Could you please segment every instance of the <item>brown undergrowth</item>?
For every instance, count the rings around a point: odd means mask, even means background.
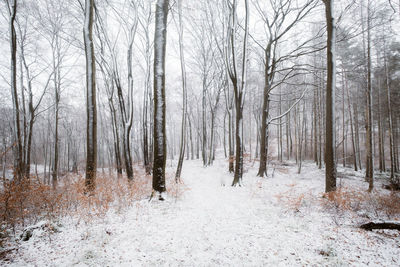
[[[149,197],[151,193],[151,189],[152,177],[141,171],[135,170],[133,181],[128,181],[125,176],[119,177],[113,174],[109,174],[98,172],[96,180],[96,188],[94,192],[90,194],[85,193],[84,176],[80,174],[76,175],[68,174],[60,178],[56,190],[49,185],[43,183],[36,177],[32,177],[21,182],[10,181],[4,180],[0,192],[0,218],[1,222],[0,235],[0,239],[5,239],[12,231],[15,235],[16,230],[22,230],[25,226],[34,224],[39,221],[46,220],[53,221],[66,216],[76,217],[80,221],[84,221],[88,222],[94,218],[102,218],[112,208],[119,212]],[[175,183],[171,175],[167,175],[167,182],[168,194],[177,198],[183,193],[183,186]]]
[[[388,193],[384,191],[374,191],[370,193],[363,191],[358,188],[342,187],[333,192],[323,194],[322,198],[312,194],[312,191],[302,192],[296,192],[296,183],[287,185],[290,189],[274,196],[278,199],[278,202],[282,203],[290,210],[298,212],[305,206],[320,206],[326,211],[343,214],[347,213],[356,217],[361,216],[371,219],[396,220],[400,220],[400,194],[397,192]]]
[[[308,206],[311,202],[313,198],[311,192],[312,191],[302,192],[300,193],[296,191],[296,187],[297,185],[298,184],[294,183],[292,184],[288,184],[289,190],[283,192],[275,195],[275,197],[278,201],[280,203],[284,204],[285,207],[289,210],[296,212],[300,212],[300,209],[305,206]]]
[[[350,188],[348,187],[342,187],[333,192],[325,193],[321,199],[321,205],[328,209],[343,212],[350,212],[359,214],[363,214],[363,216],[381,219],[390,219],[399,220],[400,216],[400,194],[395,192],[388,193],[379,191],[368,192]]]

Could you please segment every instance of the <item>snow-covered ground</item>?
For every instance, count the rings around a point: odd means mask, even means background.
[[[232,176],[227,173],[227,161],[222,159],[216,161],[212,167],[203,168],[200,161],[185,161],[182,176],[184,183],[179,189],[185,192],[179,197],[169,196],[165,202],[143,200],[136,203],[128,211],[116,212],[110,211],[106,217],[87,224],[78,222],[73,218],[61,220],[60,232],[49,235],[40,231],[35,232],[31,240],[19,242],[10,262],[2,262],[14,266],[227,266],[377,266],[400,266],[400,238],[397,232],[367,232],[356,227],[364,220],[369,222],[368,216],[356,216],[333,210],[323,205],[324,175],[323,170],[318,170],[312,163],[306,163],[300,176],[294,164],[277,168],[271,178],[256,178],[257,162],[252,168],[248,162],[242,187],[230,187]],[[342,185],[366,190],[367,186],[362,180],[362,175],[353,175],[341,180]],[[225,180],[226,186],[220,186]]]

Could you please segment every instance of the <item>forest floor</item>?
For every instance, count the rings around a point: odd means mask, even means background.
[[[203,168],[198,160],[184,162],[182,178],[181,193],[175,196],[169,195],[165,201],[139,201],[126,211],[110,210],[104,218],[84,223],[75,218],[67,218],[60,220],[59,232],[51,234],[36,233],[27,241],[18,241],[11,260],[0,264],[17,266],[261,266],[400,266],[400,232],[385,230],[368,232],[358,228],[359,224],[376,219],[399,220],[398,216],[380,208],[380,199],[389,194],[376,183],[377,190],[371,196],[365,193],[368,186],[363,180],[362,173],[340,168],[338,184],[344,188],[333,201],[323,197],[324,183],[324,172],[311,163],[304,163],[301,174],[297,174],[297,166],[292,162],[274,167],[269,178],[256,177],[257,163],[247,162],[242,187],[230,187],[232,176],[227,171],[227,160],[219,159],[211,167]]]

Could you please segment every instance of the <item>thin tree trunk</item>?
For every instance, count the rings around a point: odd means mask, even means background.
[[[389,70],[387,65],[386,52],[386,45],[384,48],[384,58],[385,78],[385,82],[387,97],[388,109],[387,107],[388,117],[388,125],[389,144],[390,162],[391,162],[390,179],[393,181],[395,177],[394,173],[396,168],[395,166],[395,162],[393,134],[393,126],[392,111],[391,90],[389,82]]]
[[[358,165],[361,171],[362,167],[361,154],[360,143],[359,124],[358,117],[359,119],[358,110],[358,106],[357,101],[354,101],[353,110],[354,108],[354,115],[355,131],[355,135],[356,147],[357,153]],[[357,90],[357,94],[358,96],[358,92]]]
[[[384,170],[384,156],[383,139],[381,115],[381,109],[380,105],[381,105],[380,99],[380,95],[381,85],[380,81],[378,79],[378,90],[377,94],[378,114],[378,142],[379,162],[379,171],[382,173]]]
[[[10,21],[9,22],[10,42],[11,62],[11,70],[10,72],[11,76],[10,83],[13,106],[13,124],[14,162],[14,177],[16,177],[18,181],[22,181],[24,172],[23,159],[23,154],[22,139],[20,125],[20,114],[18,96],[16,76],[17,69],[16,65],[17,63],[16,59],[17,43],[15,27],[16,16],[17,12],[17,0],[9,0],[13,2],[11,4],[7,1],[8,5]]]
[[[357,162],[357,154],[355,142],[354,130],[352,114],[351,101],[349,93],[349,88],[348,88],[346,76],[345,75],[344,81],[345,79],[345,86],[348,104],[348,108],[350,121],[351,139],[352,143],[353,157],[354,170],[357,171],[358,171]]]
[[[371,192],[373,189],[374,178],[373,175],[374,166],[373,153],[373,138],[372,105],[372,95],[371,72],[371,58],[370,35],[370,29],[369,4],[369,0],[368,0],[367,13],[367,73],[367,88],[366,97],[367,101],[366,106],[366,162],[366,180],[368,181],[369,185],[368,191]]]
[[[344,78],[345,74],[344,69],[341,70],[343,71],[342,78],[343,87],[342,90],[342,136],[343,140],[342,147],[342,157],[343,167],[346,167],[346,139],[347,141],[345,130],[346,126],[345,117],[345,83]]]
[[[184,54],[183,33],[182,10],[182,0],[178,0],[178,15],[179,23],[178,27],[179,45],[180,63],[181,67],[182,83],[182,105],[183,107],[182,111],[181,130],[180,147],[179,156],[175,178],[175,183],[180,181],[183,162],[185,150],[186,136],[186,127],[187,105],[187,97],[186,78],[185,59]]]
[[[206,166],[207,164],[207,135],[206,116],[206,84],[205,77],[203,77],[203,81],[202,100],[202,154],[203,166]]]

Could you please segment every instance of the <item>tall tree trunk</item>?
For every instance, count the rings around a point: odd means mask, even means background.
[[[120,148],[119,126],[118,126],[116,110],[114,104],[113,99],[111,96],[109,99],[109,104],[111,115],[111,120],[113,132],[113,140],[115,157],[117,176],[120,177],[122,176],[122,164]]]
[[[233,120],[232,109],[230,109],[228,115],[228,124],[229,130],[228,134],[229,146],[229,172],[232,173],[234,172],[234,153],[233,134]]]
[[[243,153],[242,132],[243,114],[242,97],[241,93],[239,93],[237,88],[235,89],[239,96],[235,96],[236,117],[235,140],[236,144],[235,149],[236,147],[235,156],[235,166],[234,179],[232,183],[232,186],[240,185],[243,173]]]
[[[148,8],[148,12],[145,27],[146,51],[145,50],[146,59],[145,86],[143,111],[142,121],[143,129],[143,160],[146,174],[151,174],[151,163],[150,150],[151,152],[149,141],[149,132],[148,125],[149,115],[151,107],[149,106],[151,99],[151,46],[149,34],[149,26],[151,22],[152,15],[151,8]]]
[[[360,140],[359,127],[359,123],[358,106],[357,101],[354,101],[353,105],[354,115],[355,133],[356,148],[357,152],[358,165],[361,171],[362,167],[361,155],[360,144]],[[357,91],[357,96],[358,94],[358,89]]]
[[[267,168],[268,146],[268,124],[267,122],[269,114],[269,90],[270,92],[269,84],[269,80],[268,73],[269,67],[267,63],[264,67],[265,71],[264,72],[264,84],[263,99],[262,114],[260,134],[260,163],[258,172],[257,176],[263,177],[267,175]],[[269,50],[265,51],[266,62],[269,62]]]
[[[385,42],[384,51],[384,60],[385,78],[385,82],[387,97],[388,109],[387,107],[388,117],[388,127],[389,143],[390,163],[391,163],[390,178],[393,181],[395,177],[394,173],[396,168],[395,166],[395,162],[393,134],[393,126],[391,96],[391,90],[389,80],[389,70],[387,65],[386,50],[386,44]]]
[[[303,105],[303,109],[302,113],[303,117],[301,121],[300,118],[300,112],[298,112],[299,114],[299,140],[298,144],[299,149],[298,154],[298,174],[302,173],[301,172],[303,157],[303,142],[305,143],[306,136],[305,132],[306,126],[306,118],[305,107],[306,105],[304,100]]]
[[[16,74],[17,70],[16,66],[17,62],[16,61],[17,41],[16,36],[15,25],[17,10],[17,0],[11,0],[7,1],[8,5],[10,21],[9,22],[10,42],[11,60],[11,73],[10,71],[11,76],[10,83],[11,87],[11,91],[13,106],[13,125],[14,161],[14,177],[16,177],[18,181],[22,181],[24,172],[23,159],[23,154],[22,139],[20,125],[20,116],[18,96]],[[23,88],[20,89],[23,90]]]
[[[203,78],[202,97],[202,154],[203,166],[206,166],[207,164],[207,135],[206,116],[206,84],[205,75]]]
[[[346,96],[347,95],[348,108],[350,123],[351,137],[353,154],[354,170],[357,171],[359,171],[358,170],[357,163],[358,165],[357,158],[357,153],[356,149],[355,140],[354,130],[352,114],[351,101],[349,93],[349,87],[348,89],[346,74],[344,79],[345,81]]]
[[[346,167],[346,142],[347,138],[346,134],[346,130],[345,111],[345,80],[344,82],[345,72],[343,68],[342,70],[343,72],[342,77],[342,81],[343,85],[342,90],[342,139],[343,137],[342,146],[342,158],[343,167]]]
[[[86,164],[86,170],[85,185],[87,191],[93,191],[95,188],[95,184],[97,164],[97,123],[96,100],[96,89],[95,62],[94,47],[92,35],[93,27],[94,0],[85,0],[85,17],[83,33],[86,59],[86,78],[87,100],[87,141]]]
[[[182,112],[181,131],[180,146],[179,157],[175,177],[175,181],[178,182],[180,181],[181,174],[184,156],[185,152],[186,134],[186,128],[187,106],[187,100],[186,77],[185,61],[184,54],[183,33],[182,10],[182,0],[178,0],[178,15],[179,23],[178,27],[179,45],[180,60],[182,80],[182,107],[183,105]]]
[[[215,117],[216,113],[215,109],[212,109],[211,112],[211,119],[210,132],[210,136],[209,153],[208,161],[207,165],[212,165],[213,163],[214,157],[213,153],[214,149],[214,138],[215,132],[214,134]]]
[[[230,51],[232,58],[232,63],[229,70],[229,75],[231,79],[233,87],[235,101],[236,121],[235,139],[236,143],[235,168],[234,178],[232,184],[232,186],[240,185],[243,173],[243,117],[244,93],[246,86],[246,78],[247,72],[246,68],[247,64],[247,50],[249,15],[249,9],[248,0],[245,0],[245,20],[243,44],[241,68],[240,83],[237,66],[237,53],[235,45],[236,41],[235,33],[237,25],[237,2],[234,0],[231,9],[231,24],[229,28],[229,33]]]
[[[324,0],[326,11],[327,35],[327,77],[326,100],[326,121],[325,144],[325,175],[326,180],[325,191],[330,192],[336,190],[336,173],[335,150],[335,86],[336,88],[335,77],[336,73],[335,68],[335,31],[334,6],[334,0]]]
[[[371,72],[371,60],[370,27],[370,21],[369,8],[370,10],[369,0],[368,0],[367,13],[367,88],[366,97],[367,101],[366,110],[366,166],[366,178],[369,184],[368,190],[370,193],[373,189],[374,178],[373,175],[374,166],[373,151],[373,128],[372,130],[373,125],[372,118],[373,120],[372,113],[372,95]]]
[[[60,100],[59,92],[57,87],[58,87],[56,75],[54,81],[55,85],[55,107],[54,105],[55,110],[54,117],[55,121],[54,130],[54,158],[52,172],[52,185],[54,189],[57,187],[58,170],[59,156],[59,140],[58,135],[59,115],[59,98]],[[55,73],[57,73],[56,70]]]
[[[168,0],[157,0],[156,7],[155,37],[154,40],[154,91],[154,152],[153,175],[152,188],[160,194],[158,199],[163,200],[161,194],[166,190],[165,185],[165,169],[167,153],[166,152],[166,139],[165,116],[165,110],[166,106],[165,99],[165,69],[167,32]]]
[[[122,115],[124,126],[124,140],[123,138],[125,164],[127,177],[129,181],[133,181],[133,175],[132,158],[130,142],[131,136],[131,132],[133,121],[133,71],[132,60],[133,44],[138,22],[138,15],[134,13],[134,21],[130,29],[129,36],[129,41],[127,54],[128,76],[128,115],[124,107],[124,112]],[[137,8],[133,3],[135,12]],[[122,94],[118,94],[119,97],[122,97]]]
[[[193,132],[191,120],[190,116],[188,115],[187,117],[189,125],[189,129],[190,143],[191,151],[191,155],[190,159],[193,160],[194,160],[195,154],[194,145],[193,136]]]
[[[281,163],[283,160],[283,133],[282,135],[283,130],[282,123],[282,118],[279,118],[279,145],[280,149],[278,158]],[[279,102],[279,114],[282,114],[282,89],[280,85]]]
[[[378,80],[378,90],[377,94],[378,114],[378,122],[377,120],[378,126],[378,142],[379,162],[379,171],[382,173],[385,169],[384,156],[383,129],[383,123],[381,119],[381,102],[380,98],[381,84],[380,80]]]
[[[323,80],[321,77],[321,84],[322,85],[318,86],[318,93],[317,91],[318,97],[318,142],[318,168],[321,169],[322,167],[322,162],[323,140],[323,136],[322,138],[323,132],[323,127],[322,118],[323,114],[322,105],[323,100],[322,93],[322,86]]]
[[[313,112],[314,116],[313,120],[314,126],[313,130],[314,138],[314,153],[313,151],[314,159],[315,162],[318,166],[318,113],[317,109],[318,105],[318,96],[317,98],[318,85],[316,82],[315,85],[313,97]]]

